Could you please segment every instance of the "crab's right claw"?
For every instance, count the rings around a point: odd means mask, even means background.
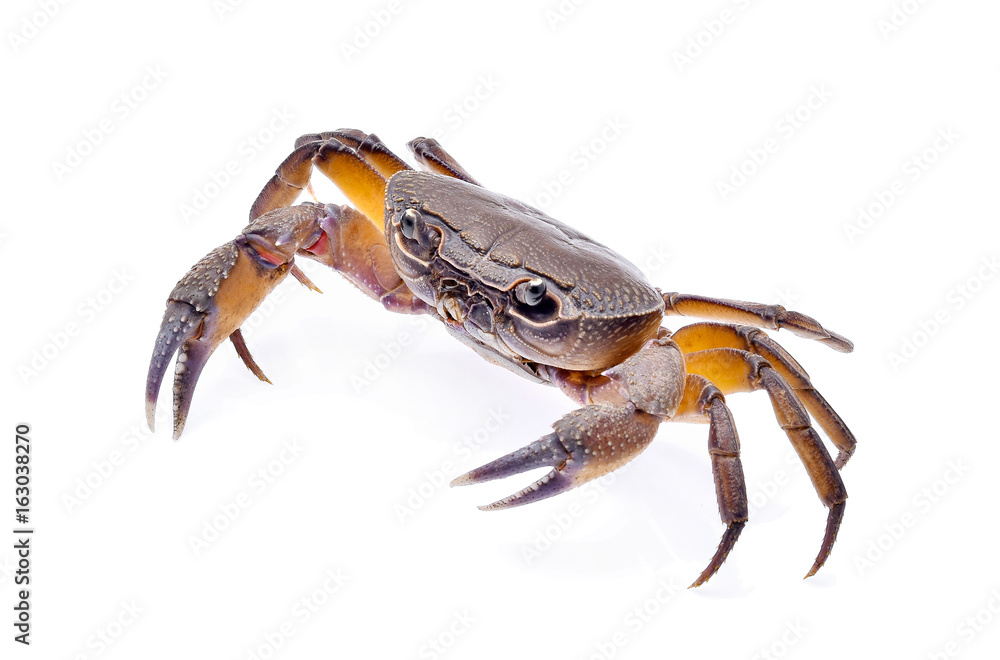
[[[241,324],[276,286],[291,272],[308,286],[312,284],[293,264],[296,251],[317,242],[321,234],[319,221],[328,215],[327,210],[317,204],[278,209],[257,219],[236,239],[213,250],[196,264],[171,292],[150,363],[146,388],[146,414],[150,430],[154,427],[156,401],[165,372],[173,354],[179,352],[174,372],[173,395],[173,437],[178,439],[184,427],[194,390],[201,372],[212,353],[222,342],[231,337],[239,355],[250,370],[263,380],[267,380],[249,354],[239,330]]]
[[[498,510],[526,504],[553,496],[576,487],[612,471],[632,460],[652,441],[660,421],[652,415],[636,410],[634,406],[618,406],[606,404],[592,404],[571,412],[553,424],[554,431],[531,444],[457,477],[451,482],[451,486],[461,486],[503,478],[541,467],[551,467],[551,471],[527,487],[507,497],[479,508],[483,510]]]

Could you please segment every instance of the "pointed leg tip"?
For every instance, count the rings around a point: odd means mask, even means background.
[[[718,570],[720,566],[716,566],[710,573],[707,567],[692,584],[687,587],[689,589],[694,589],[699,587],[706,583]]]
[[[828,331],[829,337],[822,342],[839,352],[846,353],[854,352],[854,344],[847,338],[837,334]]]
[[[816,574],[825,563],[829,557],[836,539],[843,518],[846,505],[846,501],[842,501],[833,505],[830,509],[828,517],[826,530],[821,548],[816,558],[812,567],[804,579],[811,577]]]
[[[709,564],[694,582],[687,588],[695,588],[702,585],[715,575],[724,563],[739,537],[747,521],[743,520],[741,521],[735,521],[729,524],[720,542],[716,552]]]

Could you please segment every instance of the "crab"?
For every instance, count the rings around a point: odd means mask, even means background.
[[[147,422],[152,430],[158,393],[170,359],[178,351],[173,380],[173,436],[181,436],[201,371],[214,350],[229,337],[243,363],[260,379],[269,382],[244,343],[239,326],[288,274],[318,291],[296,264],[296,258],[314,259],[331,267],[392,313],[431,315],[452,335],[489,361],[538,383],[556,387],[581,406],[552,424],[553,433],[454,479],[452,486],[480,483],[547,466],[551,470],[531,485],[480,509],[506,509],[554,496],[606,474],[633,460],[650,444],[663,421],[708,423],[708,446],[723,531],[718,549],[691,587],[702,585],[720,569],[748,520],[748,502],[737,431],[725,395],[762,389],[769,395],[777,420],[803,463],[819,497],[829,511],[822,546],[806,578],[815,574],[830,556],[844,513],[847,494],[839,471],[854,452],[856,439],[795,359],[761,329],[782,329],[847,353],[854,345],[808,316],[778,306],[659,291],[624,257],[533,207],[484,188],[433,139],[418,138],[407,144],[422,169],[415,171],[372,134],[344,129],[302,136],[250,207],[250,223],[237,238],[215,249],[195,265],[170,293],[148,372],[146,399]],[[295,201],[309,184],[314,167],[335,183],[354,206]],[[660,325],[665,315],[707,319],[671,331]],[[810,420],[814,419],[840,452],[834,461]]]

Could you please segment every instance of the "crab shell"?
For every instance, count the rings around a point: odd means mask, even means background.
[[[454,322],[460,323],[471,336],[504,355],[569,370],[590,372],[604,370],[623,361],[656,335],[664,310],[663,298],[635,266],[615,252],[531,206],[464,181],[416,171],[402,171],[388,180],[385,221],[387,244],[400,276],[414,294]],[[517,286],[539,278],[545,283],[544,299],[533,305],[524,304],[515,293]],[[411,209],[416,212],[416,226],[408,239],[402,230],[403,215]]]

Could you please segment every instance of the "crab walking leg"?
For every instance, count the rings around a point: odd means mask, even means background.
[[[304,135],[297,139],[295,144],[296,148],[310,142],[335,140],[355,150],[361,158],[375,169],[386,180],[399,171],[412,169],[408,164],[397,156],[374,134],[368,134],[356,129],[339,129],[335,131]]]
[[[823,328],[815,319],[794,311],[790,311],[779,305],[766,305],[758,303],[728,300],[673,292],[663,293],[665,305],[665,315],[690,316],[735,323],[744,323],[770,329],[786,329],[795,335],[819,341],[839,352],[852,352],[853,344],[846,338]]]
[[[835,464],[838,469],[842,468],[854,453],[857,443],[854,435],[834,409],[813,386],[807,373],[795,359],[781,346],[761,330],[753,326],[712,323],[695,323],[681,328],[671,336],[685,353],[725,347],[748,351],[761,356],[794,388],[796,394],[812,416],[826,433],[839,451]]]
[[[356,148],[358,154],[387,180],[396,172],[413,169],[397,156],[374,134],[368,134]]]
[[[310,183],[312,168],[312,159],[318,148],[317,143],[308,143],[296,147],[277,168],[275,173],[262,189],[251,208],[250,213],[251,221],[275,209],[292,205],[298,198],[302,191],[308,187]]]
[[[418,137],[406,144],[417,161],[425,170],[436,173],[460,179],[475,185],[481,185],[433,138]]]
[[[689,373],[702,375],[716,385],[723,393],[746,392],[760,389],[766,391],[771,400],[775,415],[805,467],[820,499],[830,510],[823,542],[817,558],[806,577],[814,575],[829,557],[843,517],[847,496],[846,488],[834,463],[817,433],[811,426],[808,413],[787,381],[762,357],[746,351],[729,348],[717,348],[685,354],[685,361]]]
[[[384,201],[386,179],[354,149],[331,137],[327,139],[305,142],[296,147],[293,151],[278,167],[275,174],[265,185],[251,208],[250,217],[254,219],[274,209],[291,205],[310,184],[313,165],[336,184],[352,204],[366,216],[378,229],[383,229]]]
[[[707,379],[697,374],[688,374],[686,382],[685,394],[677,413],[677,421],[707,421],[709,425],[708,449],[710,454],[720,516],[726,526],[726,530],[712,559],[690,588],[701,586],[717,572],[733,548],[748,519],[748,502],[744,474],[740,456],[740,443],[732,416],[721,391]]]

